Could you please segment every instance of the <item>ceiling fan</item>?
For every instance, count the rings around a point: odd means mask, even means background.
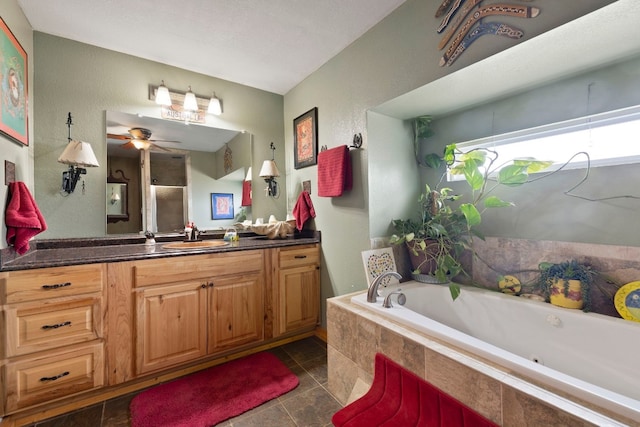
[[[149,149],[153,150],[172,151],[155,143],[160,142],[169,142],[178,143],[181,141],[153,140],[151,138],[152,132],[148,129],[139,127],[135,127],[128,130],[128,135],[121,135],[108,133],[106,138],[120,140],[127,140],[127,142],[121,145],[122,148],[129,149],[134,148],[140,150],[145,150]]]

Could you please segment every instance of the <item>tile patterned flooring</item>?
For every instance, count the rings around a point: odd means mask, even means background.
[[[274,354],[298,376],[300,383],[296,388],[288,393],[270,401],[241,415],[218,424],[222,427],[317,427],[332,426],[331,416],[342,407],[327,390],[327,352],[326,343],[315,337],[302,340],[269,350]],[[129,426],[129,403],[136,394],[130,394],[50,419],[42,421],[29,427],[120,427]]]

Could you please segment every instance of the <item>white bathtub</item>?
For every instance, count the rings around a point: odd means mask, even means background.
[[[376,304],[366,302],[366,293],[353,296],[352,302],[390,317],[427,335],[449,343],[526,376],[624,416],[640,421],[640,324],[607,316],[556,307],[549,304],[478,289],[464,287],[458,300],[452,300],[447,286],[423,284],[411,281],[399,286],[408,299],[405,306],[397,305],[393,296],[393,308],[382,308],[382,296]]]

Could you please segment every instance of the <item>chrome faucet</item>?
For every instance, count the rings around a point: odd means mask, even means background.
[[[402,277],[399,273],[393,271],[387,271],[382,273],[375,279],[371,285],[368,290],[367,298],[367,302],[371,303],[375,303],[377,300],[378,287],[383,278],[388,276],[392,276],[401,281]]]
[[[401,289],[398,289],[394,291],[389,293],[385,298],[382,305],[385,308],[392,308],[393,306],[391,299],[392,295],[397,295],[397,303],[400,305],[404,305],[406,302],[406,298],[405,294],[401,292]]]

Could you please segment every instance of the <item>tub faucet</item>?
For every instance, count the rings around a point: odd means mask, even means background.
[[[406,298],[405,294],[401,292],[401,289],[398,289],[394,291],[389,293],[385,298],[382,305],[385,308],[392,308],[393,306],[391,299],[392,295],[397,295],[397,303],[400,305],[404,305],[406,302]]]
[[[367,298],[367,302],[371,303],[375,303],[377,300],[378,287],[383,278],[387,276],[392,276],[401,281],[402,277],[398,272],[392,271],[387,271],[382,273],[375,279],[371,285],[368,290]]]

